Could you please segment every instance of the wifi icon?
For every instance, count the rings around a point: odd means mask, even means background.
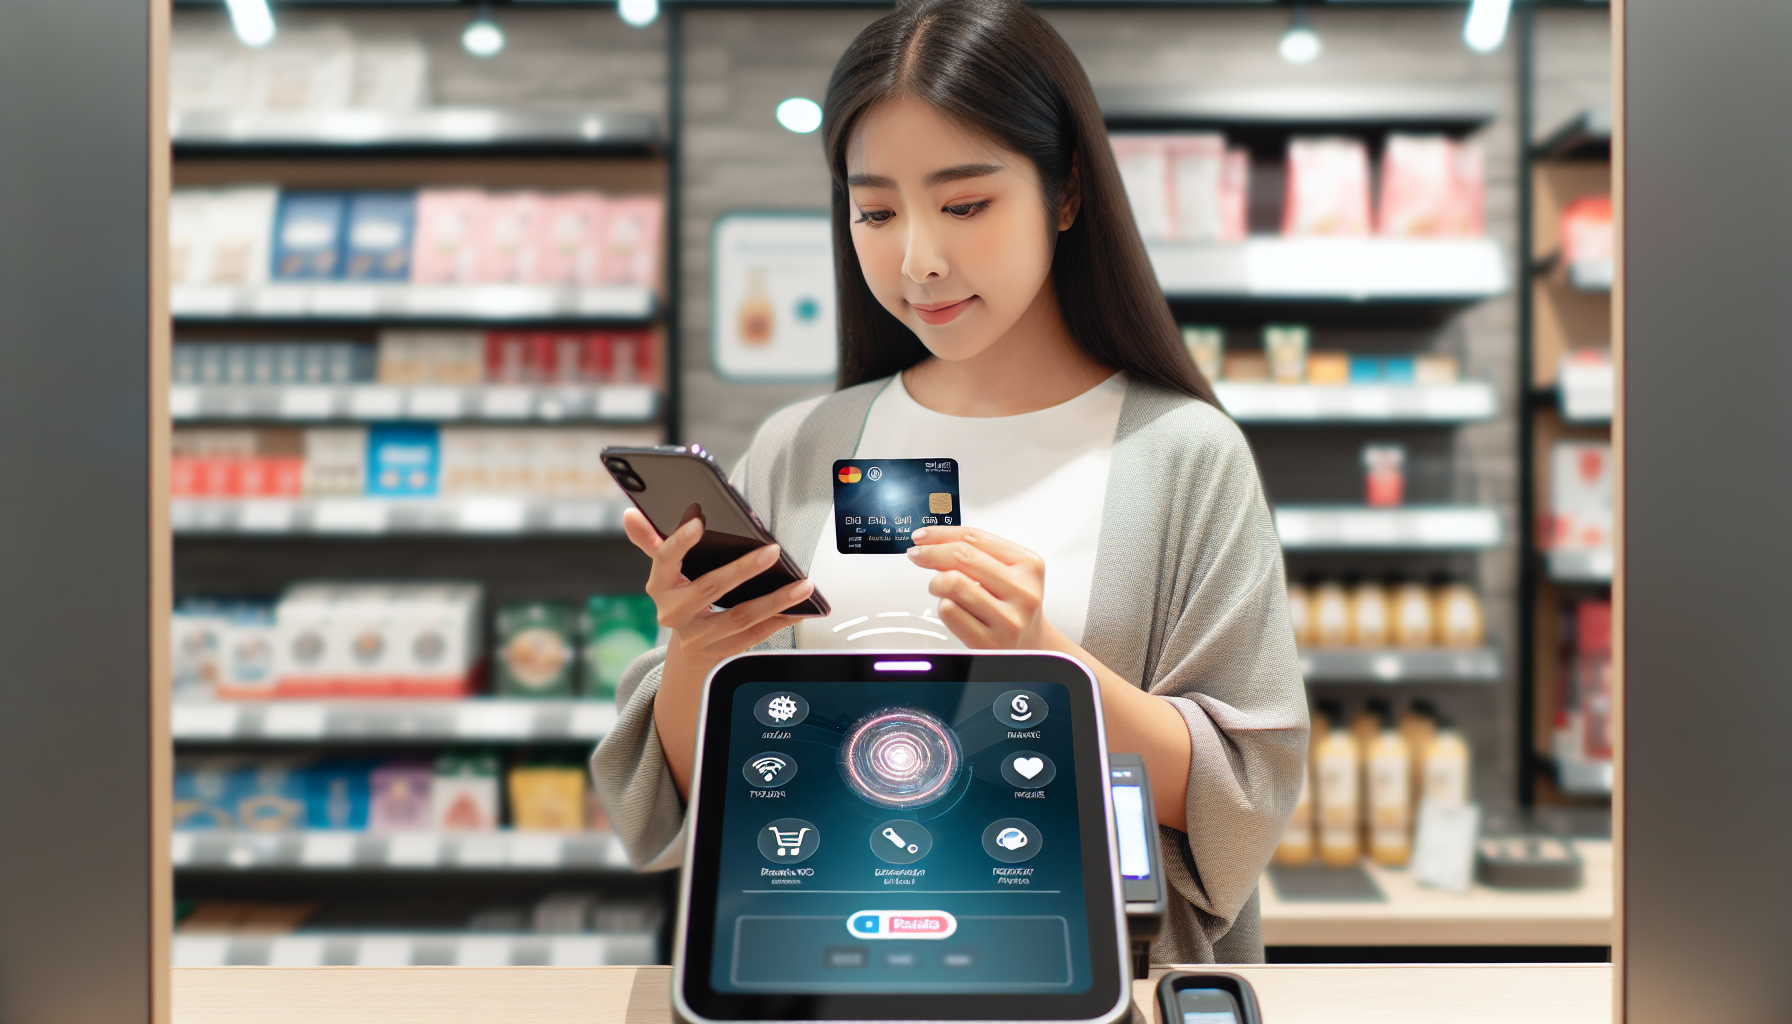
[[[743,767],[743,775],[750,784],[760,788],[767,788],[786,784],[795,776],[797,765],[786,755],[774,752],[763,752],[750,759]]]

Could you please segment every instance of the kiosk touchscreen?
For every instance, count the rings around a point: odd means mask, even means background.
[[[779,653],[742,655],[717,667],[705,692],[679,920],[674,1006],[686,1020],[914,1020],[1115,1021],[1130,1008],[1125,912],[1118,878],[1105,746],[1096,682],[1079,663],[1058,655],[1031,653],[909,653],[892,654]]]

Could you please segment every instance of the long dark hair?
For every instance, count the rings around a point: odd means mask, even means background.
[[[1189,356],[1154,275],[1128,203],[1097,102],[1084,71],[1067,44],[1042,17],[1017,0],[909,0],[859,33],[835,67],[824,102],[824,144],[833,179],[832,216],[841,327],[839,387],[845,387],[893,375],[925,359],[929,352],[913,332],[879,303],[867,285],[851,239],[845,153],[853,130],[866,111],[881,101],[905,95],[916,97],[1036,164],[1049,221],[1053,226],[1073,168],[1079,173],[1080,209],[1072,227],[1057,233],[1052,269],[1060,309],[1073,340],[1091,359],[1142,380],[1218,405],[1210,385]]]

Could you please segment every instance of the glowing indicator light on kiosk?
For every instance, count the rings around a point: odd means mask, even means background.
[[[796,97],[787,99],[780,103],[776,109],[776,117],[780,125],[793,132],[801,134],[811,133],[820,127],[823,117],[822,111],[819,105],[807,98]]]
[[[874,670],[881,672],[926,672],[932,669],[931,663],[926,661],[879,661],[874,663]]]

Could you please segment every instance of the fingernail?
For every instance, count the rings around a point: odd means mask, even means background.
[[[918,547],[911,547],[905,553],[912,559],[916,558],[920,555],[921,551]]]
[[[912,535],[913,539],[918,541],[924,539],[928,532],[927,528],[923,528],[913,532]]]
[[[780,548],[776,545],[770,545],[761,549],[756,560],[756,564],[763,566],[769,566],[777,560]]]

